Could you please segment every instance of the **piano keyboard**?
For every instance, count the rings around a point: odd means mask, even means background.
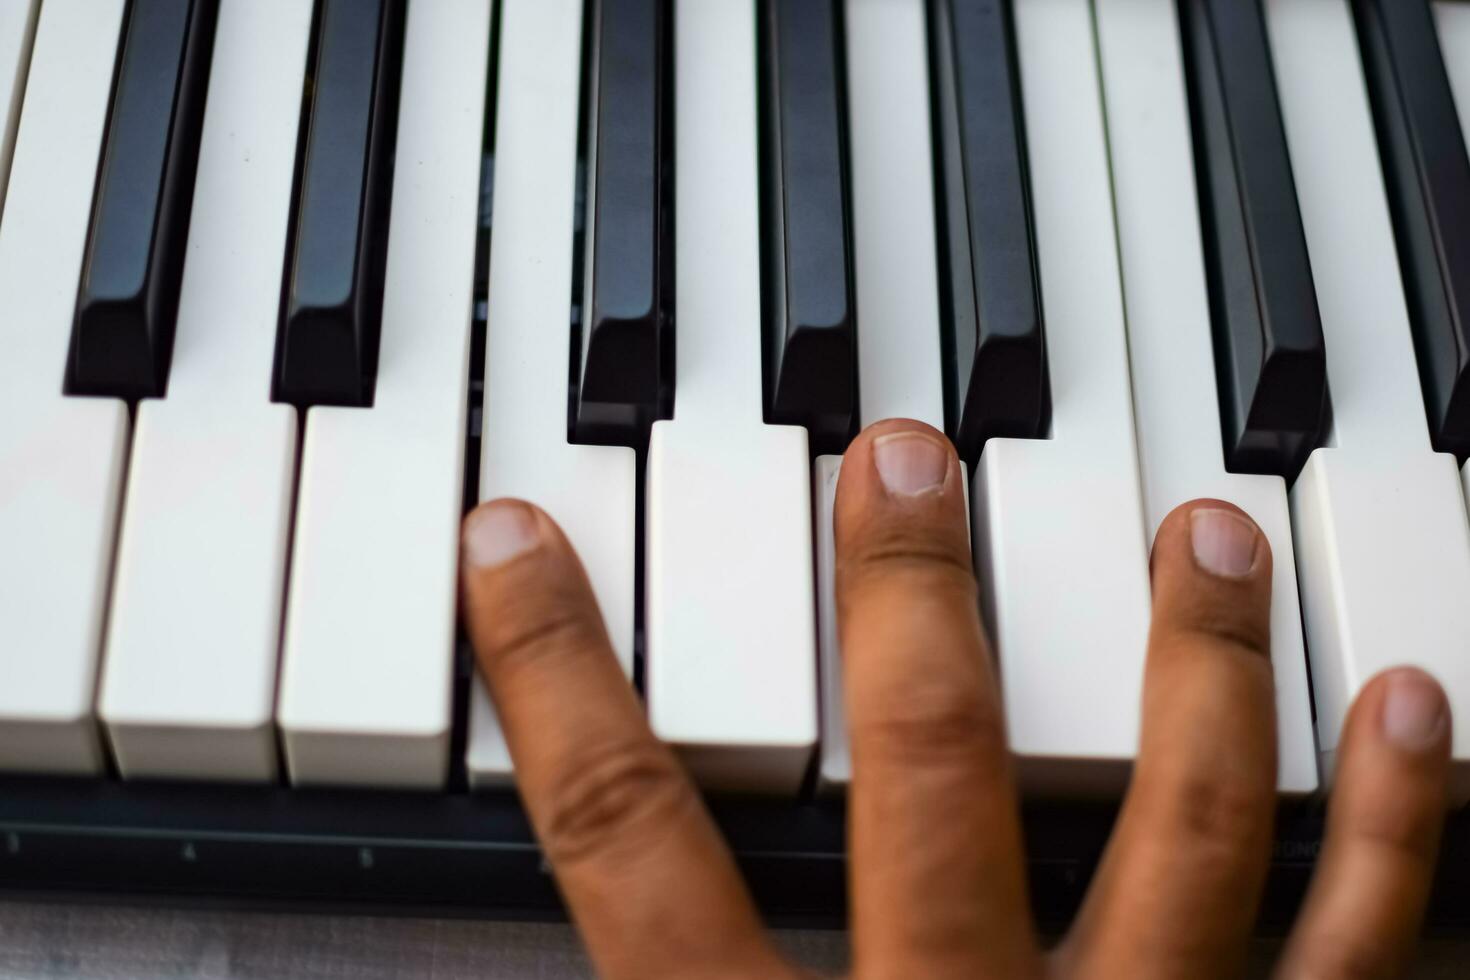
[[[1470,717],[1470,215],[1470,0],[0,0],[0,773],[0,875],[104,881],[56,857],[82,837],[186,842],[197,863],[200,838],[334,843],[327,879],[346,892],[397,843],[422,863],[429,845],[533,853],[494,710],[456,632],[457,524],[476,501],[518,495],[546,507],[581,553],[623,668],[645,695],[651,723],[711,793],[765,797],[721,806],[726,829],[744,860],[840,861],[840,809],[850,774],[840,694],[831,522],[842,449],[863,424],[901,414],[944,428],[969,464],[973,548],[1021,776],[1043,852],[1069,817],[1118,799],[1137,744],[1152,532],[1175,504],[1199,495],[1230,499],[1256,517],[1275,553],[1272,632],[1283,805],[1306,807],[1329,781],[1347,705],[1371,675],[1398,662],[1424,666]],[[249,890],[248,847],[195,885]],[[1470,724],[1453,743],[1455,799],[1470,800]],[[535,904],[550,893],[520,868],[502,905]],[[1311,860],[1312,817],[1297,844],[1278,846],[1278,864]],[[827,907],[818,890],[775,902],[788,912]]]

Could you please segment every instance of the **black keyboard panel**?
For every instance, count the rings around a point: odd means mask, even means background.
[[[219,905],[559,920],[566,914],[514,793],[397,793],[6,777],[0,780],[0,892]],[[713,800],[711,806],[767,919],[778,926],[841,926],[845,915],[844,811],[840,801]],[[1060,929],[1076,914],[1116,813],[1108,803],[1057,802],[1028,804],[1024,814],[1032,904],[1044,929]],[[1259,931],[1278,934],[1290,922],[1306,888],[1321,838],[1322,812],[1318,801],[1282,804]],[[1470,926],[1470,813],[1450,817],[1429,917],[1430,929],[1456,931]]]

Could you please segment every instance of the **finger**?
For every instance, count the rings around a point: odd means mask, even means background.
[[[1219,976],[1238,974],[1268,866],[1275,805],[1275,708],[1269,649],[1271,558],[1269,543],[1248,516],[1229,503],[1200,499],[1176,508],[1159,527],[1152,556],[1153,616],[1144,682],[1141,740],[1131,786],[1089,896],[1060,956],[1089,974],[1141,977],[1160,975]]]
[[[484,504],[465,519],[462,537],[462,584],[469,635],[504,729],[524,804],[600,975],[615,977],[685,976],[727,970],[780,971],[732,860],[697,795],[668,748],[652,736],[635,695],[615,660],[586,575],[565,537],[545,513],[515,500]]]
[[[1366,686],[1349,714],[1341,745],[1323,849],[1304,907],[1281,964],[1283,976],[1382,977],[1403,976],[1418,933],[1431,886],[1446,804],[1451,726],[1449,707],[1437,682],[1418,669],[1402,668],[1381,674]]]
[[[1024,886],[1018,817],[996,681],[981,627],[968,541],[961,465],[943,434],[918,422],[895,420],[872,425],[852,443],[844,458],[835,507],[837,598],[854,773],[849,798],[852,868],[854,953],[859,974],[923,976],[978,975],[1017,977],[1031,973],[1036,956]]]

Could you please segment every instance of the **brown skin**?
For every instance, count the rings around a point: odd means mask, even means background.
[[[943,434],[916,422],[894,419],[865,429],[846,454],[836,507],[837,587],[854,776],[849,799],[854,976],[862,977],[1224,977],[1238,974],[1268,866],[1275,795],[1275,718],[1269,652],[1270,550],[1257,530],[1253,565],[1240,577],[1214,575],[1195,562],[1190,514],[1201,509],[1239,510],[1221,501],[1193,501],[1173,511],[1158,531],[1152,559],[1154,607],[1145,681],[1140,755],[1119,823],[1081,915],[1055,952],[1042,952],[1029,916],[1014,778],[993,662],[980,620],[970,559],[960,466]],[[599,973],[614,978],[801,976],[772,947],[722,839],[673,753],[650,733],[642,708],[615,661],[590,586],[570,545],[548,516],[523,501],[495,501],[479,508],[465,521],[462,581],[469,632],[509,740],[523,800]],[[1439,688],[1418,671],[1399,669],[1376,677],[1363,691],[1347,723],[1318,875],[1280,965],[1284,977],[1345,978],[1396,976],[1411,954],[1428,892],[1445,804],[1450,726]],[[915,494],[889,493],[874,463],[875,440],[906,437],[931,440],[949,459],[939,487]],[[1394,685],[1418,686],[1444,719],[1422,742],[1406,748],[1383,735],[1384,703]]]

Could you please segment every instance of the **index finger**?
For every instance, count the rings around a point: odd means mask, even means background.
[[[462,588],[469,635],[508,741],[521,797],[600,975],[615,977],[689,976],[732,970],[739,975],[783,975],[786,971],[768,943],[733,861],[695,791],[669,749],[652,735],[637,699],[614,657],[585,572],[560,530],[545,513],[523,502],[504,500],[482,505],[465,520],[462,538]]]

